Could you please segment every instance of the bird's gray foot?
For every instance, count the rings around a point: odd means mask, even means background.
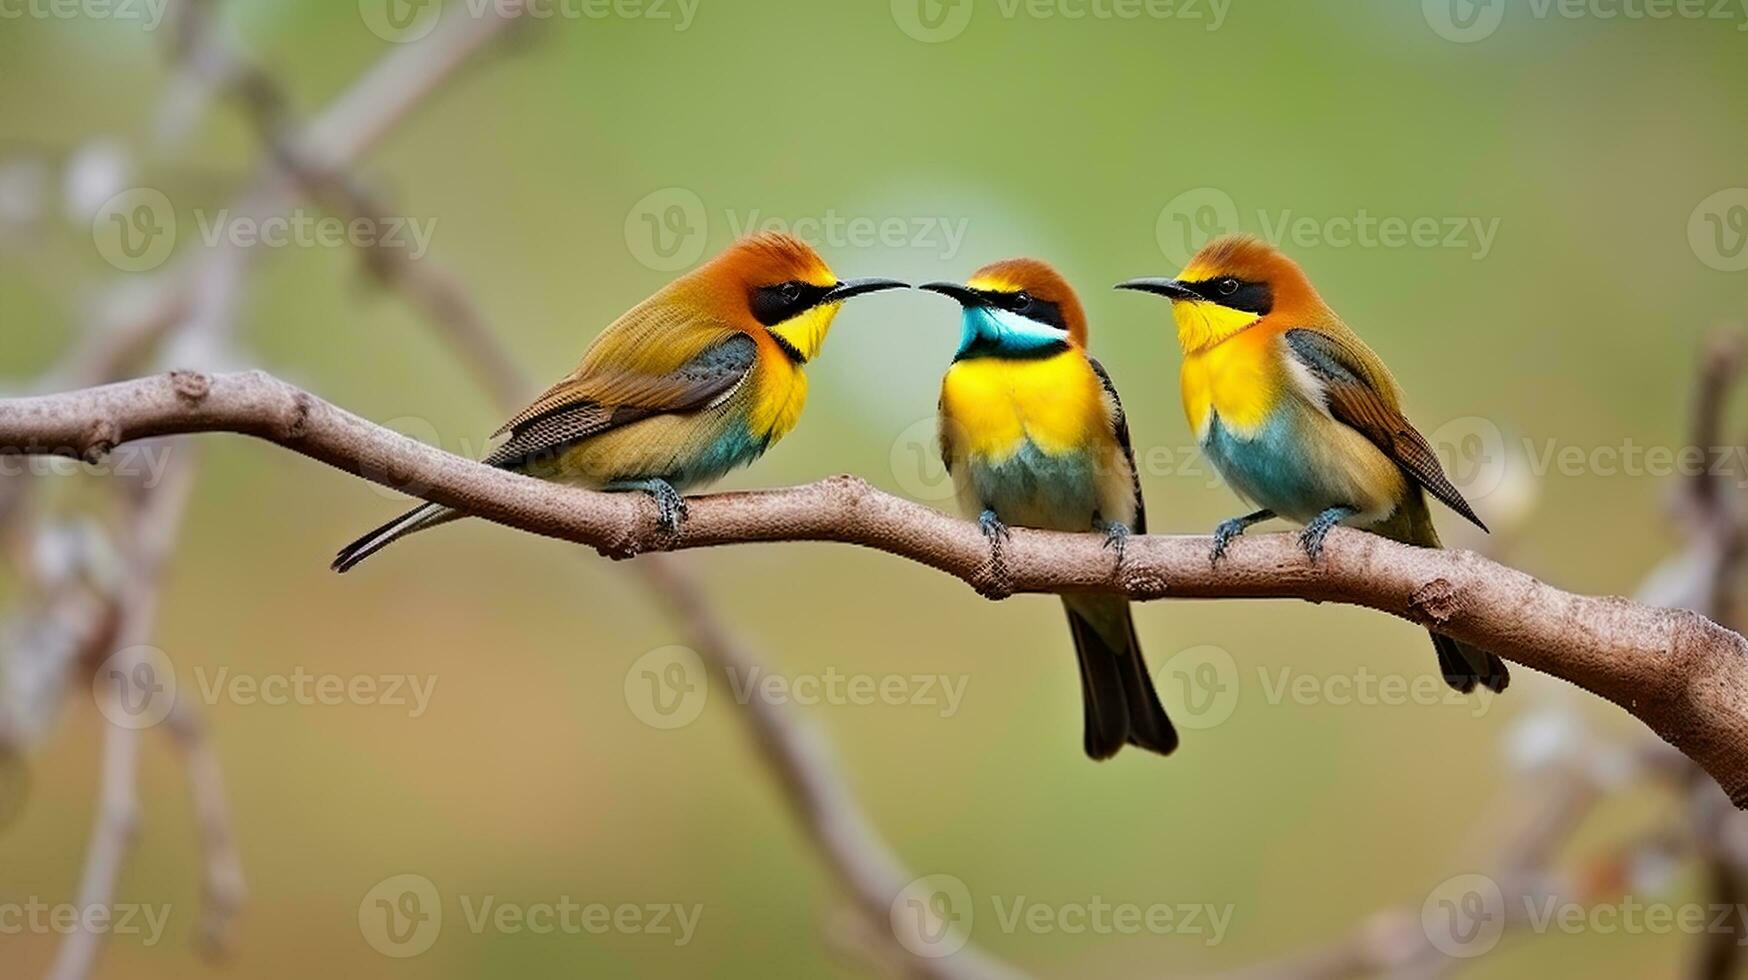
[[[1321,556],[1325,539],[1330,531],[1342,521],[1354,515],[1357,511],[1348,507],[1335,507],[1327,510],[1305,527],[1300,536],[1299,543],[1309,560],[1315,563]]]
[[[616,484],[608,489],[619,491],[639,491],[649,494],[656,504],[658,524],[663,532],[671,535],[678,531],[688,516],[688,507],[685,499],[673,485],[665,480],[657,478]]]
[[[1011,531],[993,509],[986,509],[979,517],[979,527],[983,534],[991,543],[992,551],[999,550],[1002,543],[1011,540]]]
[[[979,517],[978,526],[990,545],[990,582],[988,586],[980,589],[986,597],[1000,599],[1013,594],[1005,556],[1005,544],[1011,540],[1011,533],[1008,527],[999,517],[993,509],[986,509]]]
[[[1133,532],[1129,526],[1121,522],[1107,522],[1100,520],[1095,520],[1095,530],[1101,531],[1105,535],[1104,546],[1115,551],[1117,568],[1121,569],[1126,556],[1126,546]]]
[[[1214,543],[1210,553],[1210,563],[1216,564],[1224,557],[1228,546],[1232,540],[1243,534],[1250,526],[1273,518],[1277,516],[1271,510],[1261,510],[1248,515],[1227,520],[1218,525],[1214,533]]]

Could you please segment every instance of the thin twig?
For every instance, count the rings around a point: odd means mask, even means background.
[[[126,578],[123,585],[116,654],[106,662],[127,678],[144,663],[142,647],[152,636],[163,572],[183,517],[193,483],[192,453],[175,456],[161,483],[144,491],[130,524],[134,531],[126,551]],[[141,729],[116,723],[112,718],[105,728],[97,810],[76,905],[86,911],[112,908],[123,868],[135,838],[139,816],[137,779]],[[67,935],[49,972],[50,980],[82,980],[90,976],[102,944],[103,932],[81,927]],[[81,926],[92,919],[81,915]]]
[[[933,978],[999,978],[1017,975],[1009,968],[968,945],[949,956],[934,958],[916,956],[894,940],[890,920],[893,902],[913,878],[872,827],[837,772],[822,739],[795,713],[768,699],[754,698],[746,700],[741,716],[780,783],[798,820],[851,898],[862,917],[884,941],[885,952],[901,960],[908,975]],[[707,603],[698,586],[670,555],[648,555],[632,563],[688,633],[688,642],[699,651],[708,651],[709,661],[722,680],[756,673],[756,660],[744,644],[727,629]]]
[[[234,921],[247,899],[247,886],[224,788],[223,772],[203,719],[183,698],[178,701],[165,723],[182,754],[202,856],[202,917],[198,934],[202,945],[210,954],[227,955],[234,946]]]

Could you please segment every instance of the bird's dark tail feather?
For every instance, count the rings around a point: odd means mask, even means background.
[[[332,571],[344,573],[386,546],[407,535],[458,519],[465,515],[440,504],[426,503],[371,531],[342,549],[331,564]]]
[[[1506,690],[1510,680],[1508,669],[1502,660],[1492,653],[1435,632],[1430,634],[1438,655],[1440,669],[1446,683],[1459,692],[1466,694],[1473,692],[1478,685],[1497,693]]]
[[[1179,737],[1157,695],[1141,651],[1127,603],[1121,599],[1079,600],[1066,606],[1080,667],[1085,713],[1085,754],[1098,761],[1113,757],[1127,743],[1167,756],[1178,747]],[[1127,634],[1124,648],[1113,648],[1094,625],[1093,616],[1118,624]]]

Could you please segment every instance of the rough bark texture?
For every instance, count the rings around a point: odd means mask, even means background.
[[[1332,533],[1322,560],[1312,566],[1286,534],[1236,540],[1221,563],[1211,565],[1206,537],[1138,536],[1130,541],[1121,568],[1098,537],[1016,529],[997,563],[976,526],[878,491],[859,478],[836,477],[800,487],[695,498],[685,527],[675,536],[660,532],[652,504],[642,495],[602,494],[535,481],[442,452],[368,422],[262,372],[209,375],[180,372],[65,394],[0,401],[0,452],[68,455],[94,460],[127,441],[176,434],[229,431],[265,439],[355,475],[522,530],[593,546],[610,557],[754,542],[829,541],[859,545],[913,560],[957,577],[993,599],[1019,592],[1101,591],[1147,600],[1163,598],[1296,598],[1368,606],[1491,649],[1507,659],[1562,678],[1622,706],[1715,777],[1738,807],[1748,807],[1748,641],[1694,613],[1648,607],[1625,599],[1576,596],[1471,553],[1417,549],[1344,528]]]

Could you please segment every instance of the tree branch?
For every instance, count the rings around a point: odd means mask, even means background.
[[[191,493],[194,471],[190,458],[185,456],[173,466],[162,483],[146,491],[136,505],[138,511],[127,553],[127,575],[119,601],[114,668],[129,676],[141,661],[141,648],[153,635],[162,578]],[[138,775],[141,729],[108,722],[104,730],[103,755],[97,809],[77,899],[79,909],[112,909],[124,865],[136,839],[139,819]],[[91,975],[106,934],[81,927],[68,935],[48,973],[50,980],[83,980]]]
[[[1652,608],[1624,599],[1574,596],[1471,553],[1416,549],[1357,531],[1337,529],[1322,560],[1311,566],[1285,534],[1239,540],[1219,566],[1210,564],[1206,537],[1143,536],[1130,541],[1122,568],[1094,536],[1016,529],[999,566],[991,563],[987,542],[971,524],[874,490],[861,480],[843,476],[789,489],[715,495],[696,499],[685,527],[676,536],[663,535],[649,501],[638,495],[596,493],[530,479],[442,452],[366,421],[262,372],[210,375],[180,372],[65,394],[0,401],[0,452],[100,457],[122,443],[156,436],[221,431],[259,437],[353,474],[522,530],[593,546],[609,557],[751,542],[826,541],[855,544],[913,560],[961,579],[991,598],[1019,592],[1105,591],[1138,600],[1169,598],[1297,598],[1370,607],[1487,648],[1527,666],[1558,676],[1620,705],[1707,770],[1740,808],[1748,805],[1748,641],[1693,612]]]

